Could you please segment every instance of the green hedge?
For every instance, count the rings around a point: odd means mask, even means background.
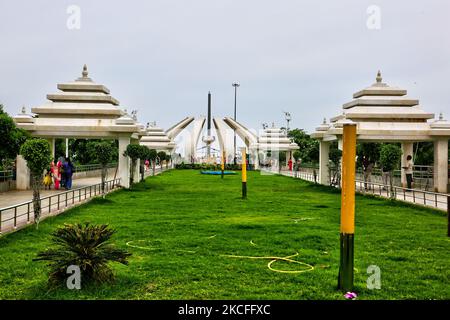
[[[211,170],[216,171],[221,170],[221,168],[220,164],[212,164],[200,163],[190,164],[180,163],[182,164],[178,164],[174,167],[177,169],[184,169],[205,170]],[[236,165],[232,164],[226,164],[225,166],[225,170],[241,170],[241,165],[237,164]]]

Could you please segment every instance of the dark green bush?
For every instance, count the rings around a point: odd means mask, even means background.
[[[34,261],[47,261],[47,266],[50,268],[49,281],[50,286],[63,286],[67,277],[67,268],[72,265],[80,267],[82,283],[87,284],[95,282],[96,283],[112,282],[115,278],[112,270],[108,264],[112,261],[127,265],[128,263],[127,259],[131,254],[108,243],[111,237],[116,231],[112,229],[107,225],[93,225],[87,223],[83,224],[67,224],[53,232],[51,241],[56,247],[47,250],[38,254]]]

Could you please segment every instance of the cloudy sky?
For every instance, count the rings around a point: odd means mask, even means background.
[[[217,116],[231,116],[233,111],[234,95],[231,83],[238,80],[242,86],[238,89],[238,120],[250,127],[259,129],[263,122],[274,122],[280,126],[285,123],[282,111],[290,111],[293,118],[291,125],[311,131],[322,119],[340,113],[342,104],[349,101],[353,93],[373,83],[377,70],[381,69],[385,83],[407,88],[410,96],[419,99],[424,109],[437,113],[442,111],[450,119],[450,0],[411,1],[353,0],[340,1],[262,0],[155,0],[149,1],[73,0],[69,1],[53,0],[1,0],[0,5],[0,101],[9,113],[16,114],[23,104],[28,107],[43,103],[47,93],[55,92],[57,83],[71,81],[80,75],[83,63],[87,63],[92,79],[108,87],[124,108],[137,109],[140,122],[156,121],[164,129],[188,115],[196,116],[206,113],[208,90],[213,93],[213,113]],[[66,25],[76,26],[67,10],[72,4],[80,8],[80,28],[70,29]],[[371,4],[379,7],[379,19]]]

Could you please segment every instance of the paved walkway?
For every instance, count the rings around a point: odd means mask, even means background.
[[[51,216],[57,215],[69,208],[83,203],[88,201],[95,196],[101,194],[100,186],[101,180],[100,176],[96,177],[84,178],[73,180],[72,190],[68,192],[64,189],[56,190],[41,190],[41,220]],[[32,199],[32,189],[25,191],[11,191],[0,193],[0,233],[4,233],[13,231],[34,222],[33,206],[30,202]],[[111,180],[115,177],[108,175],[106,180],[110,181],[105,188],[107,192],[111,191],[113,185]],[[162,172],[161,168],[156,168],[155,175]],[[145,173],[145,177],[152,175],[151,170]],[[113,189],[117,189],[117,184],[115,184]]]
[[[33,191],[29,190],[23,191],[14,190],[0,193],[0,208],[2,208],[18,204],[32,200],[32,195]],[[101,182],[101,177],[91,177],[89,178],[82,178],[74,180],[72,184],[72,189],[75,189],[87,186],[96,184]],[[58,190],[50,189],[52,190],[40,190],[41,197],[45,197],[51,195],[60,193],[66,191],[66,189],[62,188]],[[113,177],[107,177],[107,180],[113,179]]]
[[[431,192],[420,190],[410,190],[399,187],[395,187],[396,199],[399,200],[424,206],[436,208],[442,210],[447,211],[448,196],[445,194]],[[361,193],[370,194],[387,198],[391,197],[387,187],[381,184],[371,184],[369,189],[365,190],[363,181],[356,181],[356,191]],[[314,182],[314,175],[308,172],[299,172],[298,178],[309,181]],[[288,176],[295,177],[295,172],[287,171],[282,171],[281,174]]]

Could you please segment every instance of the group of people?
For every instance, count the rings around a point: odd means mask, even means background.
[[[72,188],[72,179],[74,167],[69,157],[63,158],[65,157],[60,157],[56,162],[52,161],[50,165],[47,169],[45,174],[43,183],[45,188],[50,190],[52,185],[54,185],[54,189],[57,190],[61,188],[68,190]]]

